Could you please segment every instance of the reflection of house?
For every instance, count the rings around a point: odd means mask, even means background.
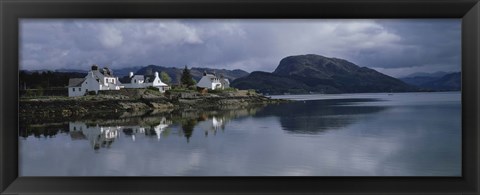
[[[83,140],[87,139],[85,135],[84,135],[82,131],[72,131],[69,133],[72,140]]]
[[[226,121],[224,117],[218,117],[212,116],[212,125],[210,131],[213,132],[214,135],[216,135],[218,129],[225,129]],[[208,136],[209,132],[209,130],[206,130],[205,132],[205,136]]]
[[[152,128],[154,129],[156,136],[157,134],[157,139],[160,140],[161,136],[161,134],[165,129],[166,128],[171,124],[171,121],[167,121],[165,117],[163,117],[160,123]]]
[[[215,73],[211,74],[209,74],[205,72],[203,76],[197,84],[197,87],[211,89],[213,90],[218,89],[222,89],[229,88],[229,83],[228,79],[222,77],[218,78]]]
[[[122,127],[124,134],[131,137],[134,142],[136,138],[136,134],[143,134],[147,136],[151,136],[154,134],[156,135],[158,140],[160,139],[161,135],[161,134],[168,126],[172,124],[172,122],[168,120],[164,117],[162,117],[158,125],[152,126],[149,128],[142,127],[138,126],[126,126]]]
[[[146,133],[146,129],[144,127],[136,126],[123,126],[122,128],[125,135],[130,136],[131,136],[132,140],[135,141],[136,137],[135,135],[138,134],[144,134]]]
[[[134,142],[136,138],[136,135],[141,134],[148,136],[152,136],[156,133],[157,139],[160,139],[161,134],[172,122],[168,120],[163,116],[160,121],[157,125],[149,127],[144,127],[136,125],[134,126],[100,126],[98,125],[90,126],[85,123],[81,122],[69,122],[69,130],[72,140],[83,139],[89,140],[92,145],[96,150],[102,147],[108,147],[112,144],[114,140],[120,136],[119,132],[123,132],[125,136],[130,136]]]
[[[215,130],[219,129],[220,128],[224,129],[225,127],[224,120],[222,118],[218,118],[214,116],[212,118],[212,125]]]
[[[77,134],[81,132],[86,139],[88,139],[91,143],[95,150],[99,149],[101,147],[109,147],[113,142],[119,135],[118,133],[119,127],[106,127],[95,125],[97,126],[88,126],[84,123],[80,122],[73,122],[69,123],[70,134]]]
[[[122,81],[125,88],[141,88],[154,87],[158,88],[160,92],[164,92],[169,89],[169,86],[161,81],[158,72],[155,72],[154,75],[134,75],[131,71],[128,77],[126,77],[122,78]]]
[[[92,65],[91,69],[85,77],[86,78],[73,78],[69,80],[68,91],[68,96],[71,97],[78,96],[82,96],[89,92],[94,91],[96,94],[100,90],[118,90],[122,87],[117,77],[114,77],[112,72],[109,68],[104,68],[100,71],[97,65]]]

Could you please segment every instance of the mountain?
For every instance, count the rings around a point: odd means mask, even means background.
[[[57,69],[53,72],[69,73],[87,73],[88,71],[88,70],[72,69],[64,68],[60,68],[62,69]]]
[[[19,70],[19,85],[21,89],[43,89],[59,87],[63,87],[67,86],[70,78],[81,78],[86,76],[86,73],[76,72],[43,71],[35,71]]]
[[[307,93],[310,87],[304,83],[296,80],[295,79],[266,72],[255,71],[250,74],[246,77],[239,78],[232,82],[230,86],[241,89],[254,89],[259,91],[263,93],[275,94],[282,93]]]
[[[399,79],[408,84],[415,86],[419,86],[419,87],[425,84],[436,80],[440,78],[441,77],[436,77],[420,76],[417,76],[413,77],[409,77],[399,78]]]
[[[441,91],[457,91],[461,89],[461,73],[459,72],[455,72],[453,73],[447,73],[443,75],[441,74],[432,74],[425,76],[421,76],[424,74],[413,74],[414,76],[412,77],[408,77],[400,78],[400,80],[404,81],[404,82],[418,87],[424,90]],[[416,75],[421,75],[419,76],[415,76]]]
[[[372,92],[398,92],[417,91],[416,87],[407,84],[395,78],[385,75],[374,70],[364,67],[360,67],[343,59],[331,58],[313,54],[306,55],[290,56],[281,60],[279,64],[273,73],[259,72],[253,72],[246,77],[240,78],[232,82],[231,86],[241,89],[246,89],[248,88],[255,89],[263,93],[279,94],[284,93],[301,93],[310,92],[333,93],[349,93]]]
[[[231,70],[222,69],[200,68],[194,67],[190,69],[190,70],[192,77],[197,81],[199,81],[203,75],[204,72],[212,73],[214,72],[218,75],[222,75],[226,78],[232,81],[238,78],[243,77],[248,75],[248,72],[239,69]],[[183,69],[184,68],[166,67],[154,65],[149,65],[147,66],[142,68],[135,72],[135,74],[144,74],[148,72],[146,71],[157,72],[166,72],[171,78],[173,83],[178,83],[180,79]]]
[[[135,67],[130,67],[117,69],[113,69],[112,71],[115,76],[121,77],[129,75],[130,72],[135,72],[142,68],[143,67],[137,66]],[[74,69],[62,68],[60,69],[56,69],[55,72],[70,73],[86,73],[91,69]]]
[[[438,71],[433,73],[419,72],[413,73],[406,76],[404,76],[404,78],[419,77],[426,77],[439,78],[444,76],[450,73],[452,72],[450,72]]]
[[[231,81],[232,81],[238,78],[246,76],[250,73],[247,72],[239,69],[229,70],[224,69],[220,69],[202,68],[195,67],[191,68],[191,73],[194,79],[195,79],[198,81],[200,80],[203,75],[205,71],[209,73],[213,73],[214,72],[218,75],[223,75],[223,76]]]
[[[418,87],[439,91],[457,91],[461,90],[461,75],[460,71],[455,73],[451,73],[444,76],[440,78],[423,84]]]
[[[455,73],[451,73],[444,76],[439,79],[425,84],[425,86],[429,86],[430,88],[438,90],[457,91],[461,90],[461,72],[457,72]]]
[[[139,66],[134,66],[136,67],[129,67],[118,69],[113,69],[112,71],[115,76],[121,77],[128,76],[130,72],[134,72],[134,73],[141,69],[143,67]]]
[[[154,65],[149,65],[145,67],[140,66],[115,69],[112,70],[113,74],[121,78],[128,76],[130,72],[137,74],[144,74],[148,71],[155,72],[160,72],[165,71],[171,78],[173,83],[178,83],[182,74],[183,68],[167,67],[160,66]],[[239,69],[231,70],[222,69],[202,68],[195,67],[190,69],[192,77],[198,82],[202,77],[204,72],[213,73],[215,72],[218,75],[222,75],[226,78],[230,80],[230,82],[238,78],[246,76],[250,73]],[[22,74],[24,74],[26,78],[35,73],[39,74],[46,73],[62,76],[62,78],[65,76],[72,78],[84,77],[90,69],[81,70],[79,69],[73,69],[63,68],[61,69],[57,69],[53,71],[45,69],[39,70],[21,70]],[[68,78],[67,81],[68,84]]]

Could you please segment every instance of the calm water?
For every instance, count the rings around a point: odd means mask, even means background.
[[[400,176],[461,176],[461,92],[444,93],[360,94],[277,96],[273,97],[297,100],[291,103],[253,108],[215,111],[175,112],[167,114],[153,114],[120,119],[76,121],[47,124],[26,124],[20,129],[19,146],[20,175],[25,176],[223,176]]]

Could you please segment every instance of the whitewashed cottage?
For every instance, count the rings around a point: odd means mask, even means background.
[[[160,77],[158,72],[155,72],[154,75],[147,75],[149,74],[143,75],[134,75],[132,71],[127,78],[122,79],[123,85],[126,88],[142,88],[153,87],[158,88],[160,92],[164,92],[169,89],[169,86],[161,81]]]
[[[91,69],[85,77],[86,78],[73,78],[69,80],[68,91],[68,97],[82,96],[89,92],[93,91],[96,93],[101,90],[120,90],[122,86],[117,77],[113,76],[113,74],[111,70],[107,68],[99,69],[97,65],[92,65]]]
[[[204,74],[203,76],[197,84],[197,87],[211,89],[213,90],[218,89],[222,89],[229,88],[229,80],[225,78],[218,78],[215,73],[211,74],[204,72]]]

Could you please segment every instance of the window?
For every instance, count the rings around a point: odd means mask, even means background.
[[[73,93],[75,90],[75,88],[72,88]]]
[[[81,91],[81,88],[79,88],[79,91]]]
[[[134,83],[136,83],[136,79],[134,79]]]

